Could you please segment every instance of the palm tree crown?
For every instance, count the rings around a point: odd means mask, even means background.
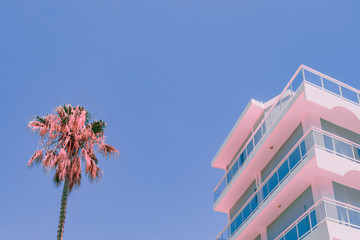
[[[98,151],[106,157],[118,155],[118,150],[112,146],[105,143],[104,131],[106,124],[102,120],[96,121],[91,121],[91,114],[82,107],[78,106],[74,107],[70,105],[63,105],[54,109],[53,113],[47,115],[43,117],[36,116],[33,120],[29,122],[28,126],[35,131],[39,132],[41,139],[39,145],[40,149],[35,152],[28,163],[28,167],[36,163],[41,163],[45,169],[55,169],[56,171],[53,180],[58,187],[64,179],[70,191],[75,187],[79,186],[81,179],[81,158],[85,163],[86,173],[92,181],[102,176],[102,172],[98,165],[98,161],[93,150],[96,146]]]

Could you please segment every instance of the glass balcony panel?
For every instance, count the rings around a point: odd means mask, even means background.
[[[271,117],[271,114],[269,114],[265,120],[264,122],[265,128],[264,127],[265,131],[265,132],[269,129],[273,121]]]
[[[349,221],[347,217],[346,210],[345,208],[341,206],[337,206],[338,221],[339,219],[342,222],[348,223]]]
[[[233,176],[236,174],[239,168],[239,160],[236,160],[232,168]]]
[[[312,226],[310,227],[314,228],[317,224],[317,221],[316,212],[317,211],[313,210],[311,211],[309,216],[310,216],[311,224]]]
[[[262,188],[263,199],[265,199],[268,195],[269,193],[268,188],[268,184],[266,183]]]
[[[244,150],[243,153],[242,152],[239,158],[239,167],[242,166],[246,158],[246,155],[244,154],[246,154]]]
[[[322,87],[321,80],[320,76],[306,70],[304,70],[304,72],[305,80],[316,85],[320,87]]]
[[[279,180],[279,182],[281,182],[289,172],[288,160],[286,161],[282,164],[278,170]]]
[[[243,217],[245,221],[250,215],[251,213],[250,204],[249,202],[245,208],[244,207],[242,214],[243,212]]]
[[[360,148],[353,146],[353,150],[355,155],[355,159],[357,160],[360,160]]]
[[[350,223],[353,225],[358,226],[360,227],[360,213],[357,211],[352,210],[348,209],[347,208]]]
[[[351,145],[348,144],[342,141],[340,141],[336,139],[334,139],[335,150],[336,152],[351,158],[355,158],[354,157]]]
[[[272,110],[270,114],[272,122],[274,122],[277,118],[279,115],[281,111],[281,109],[280,102],[278,102],[274,108]]]
[[[289,157],[290,169],[292,170],[300,160],[301,159],[299,147],[297,147]]]
[[[323,80],[324,84],[324,88],[327,90],[340,96],[339,86],[338,84],[324,78]]]
[[[302,71],[300,71],[294,79],[291,84],[291,89],[294,93],[302,83],[304,79],[303,78]]]
[[[264,122],[261,127],[262,131],[262,135],[264,135],[265,134],[267,130],[266,126],[266,122]]]
[[[285,107],[283,106],[287,106],[285,105],[290,101],[291,97],[290,99],[291,96],[289,95],[284,97],[281,99],[281,104],[283,109]],[[288,89],[287,91],[289,91]],[[288,93],[290,94],[290,92]]]
[[[262,137],[262,132],[260,127],[254,136],[254,139],[255,147],[259,141],[260,141]]]
[[[228,240],[230,236],[229,232],[229,228],[228,228],[223,232],[225,233],[221,234],[220,238],[217,240]]]
[[[325,148],[332,151],[334,150],[333,143],[333,142],[332,138],[326,135],[323,135],[324,142]]]
[[[358,98],[357,93],[345,87],[341,86],[341,88],[342,96],[347,99],[353,102],[358,104],[359,103],[359,99]]]
[[[230,227],[230,231],[231,235],[236,231],[236,227],[235,223],[236,225],[235,221],[231,223]]]
[[[269,188],[269,192],[272,192],[275,188],[277,185],[278,184],[277,173],[275,173],[268,181]]]
[[[297,234],[296,225],[285,234],[285,240],[294,240],[298,239]]]
[[[311,132],[306,136],[304,140],[305,142],[305,144],[307,151],[313,147],[315,143],[314,136],[315,132],[313,131]]]
[[[307,153],[305,141],[303,140],[300,144],[301,154],[301,158],[303,158]]]
[[[251,139],[251,140],[248,144],[246,148],[247,152],[247,156],[250,155],[251,151],[252,152],[254,144],[253,146],[253,139]]]
[[[303,237],[311,228],[310,227],[310,222],[308,214],[304,219],[303,219],[297,224],[298,230],[299,238]]]
[[[230,182],[233,176],[232,169],[229,169],[231,170],[227,173],[226,178],[227,185],[229,182]]]
[[[238,228],[242,225],[243,221],[243,220],[242,216],[244,215],[240,214],[235,218],[236,228]]]
[[[251,206],[251,212],[253,212],[258,206],[258,202],[259,204],[258,199],[258,197],[259,196],[255,195],[250,202]]]

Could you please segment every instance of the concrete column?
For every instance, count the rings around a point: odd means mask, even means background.
[[[310,112],[308,113],[302,117],[302,122],[303,132],[305,133],[313,126],[321,129],[321,124],[320,117],[313,113]]]
[[[318,176],[313,179],[311,183],[312,190],[314,201],[315,203],[319,200],[324,197],[332,199],[335,199],[335,196],[333,186],[331,179],[322,176]],[[335,205],[327,204],[323,204],[325,205],[320,205],[320,207],[316,210],[316,214],[318,222],[322,220],[325,217],[329,217],[335,219],[339,219],[337,208]]]
[[[260,230],[261,240],[268,240],[267,233],[267,228],[265,227]]]

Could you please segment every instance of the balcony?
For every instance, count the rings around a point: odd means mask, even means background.
[[[310,208],[284,231],[279,236],[274,239],[277,240],[285,240],[316,239],[338,239],[335,237],[341,237],[343,238],[352,235],[353,239],[360,239],[360,208],[330,199],[326,198],[322,198]],[[334,234],[341,235],[339,236],[334,236]]]
[[[238,173],[245,168],[247,164],[254,156],[254,152],[258,151],[274,129],[276,125],[284,116],[290,108],[294,101],[301,93],[301,92],[305,92],[305,85],[312,86],[307,91],[309,92],[307,100],[316,102],[317,91],[321,91],[338,99],[343,99],[351,105],[357,108],[360,104],[360,91],[357,90],[323,74],[309,68],[305,66],[301,66],[294,75],[273,105],[270,110],[253,133],[251,137],[241,150],[226,172],[224,176],[214,190],[214,206],[217,206],[227,191],[227,190],[238,177]],[[360,112],[357,117],[360,119]],[[325,105],[329,103],[322,103]]]
[[[273,196],[275,191],[278,189],[277,194],[286,184],[282,183],[295,175],[300,165],[303,167],[310,158],[312,158],[316,149],[322,150],[328,153],[351,161],[359,165],[360,161],[360,146],[352,142],[316,128],[312,128],[301,138],[259,187],[257,191],[249,198],[238,212],[229,222],[223,231],[218,235],[217,240],[221,240],[236,239],[235,234],[248,222],[250,218],[254,219],[269,202],[268,199]],[[314,170],[319,172],[318,169]]]

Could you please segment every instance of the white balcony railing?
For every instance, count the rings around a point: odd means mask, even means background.
[[[332,78],[305,66],[301,65],[293,76],[267,114],[255,130],[250,138],[229,167],[224,176],[216,187],[213,194],[215,204],[228,185],[232,182],[233,178],[238,171],[243,166],[245,162],[249,160],[249,156],[255,148],[259,148],[258,143],[268,131],[277,119],[286,106],[293,97],[299,88],[299,86],[305,82],[313,85],[323,90],[355,104],[360,105],[360,91]]]
[[[326,220],[342,224],[346,226],[351,227],[358,229],[360,228],[360,208],[344,203],[334,200],[326,198],[322,198],[315,204],[305,212],[295,221],[278,236],[273,240],[299,240],[304,238],[308,235],[312,233],[320,224]]]
[[[315,147],[320,148],[355,162],[360,163],[360,145],[317,128],[313,127],[299,140],[284,158],[268,176],[254,193],[254,194],[250,196],[243,206],[229,222],[223,231],[218,235],[217,240],[229,240],[236,233],[251,216],[255,214],[258,209],[273,193],[281,184],[297,167],[306,157],[311,150]]]

